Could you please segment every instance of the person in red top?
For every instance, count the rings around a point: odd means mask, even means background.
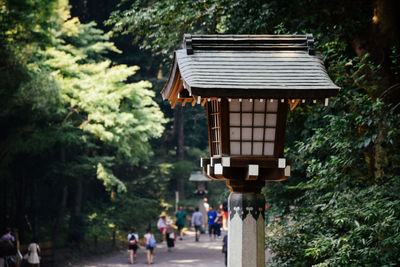
[[[229,229],[227,228],[228,216],[228,204],[227,199],[225,199],[222,204],[223,216],[223,229],[225,230]]]
[[[223,221],[223,217],[222,210],[221,208],[218,208],[217,212],[217,216],[214,221],[216,223],[216,227],[215,225],[217,236],[220,237],[221,235],[221,230]]]

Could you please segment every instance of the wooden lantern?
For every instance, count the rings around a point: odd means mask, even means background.
[[[169,79],[162,91],[163,98],[170,101],[173,108],[180,102],[184,107],[187,103],[206,105],[208,124],[210,158],[200,160],[205,174],[212,179],[225,179],[233,192],[258,192],[266,181],[279,181],[287,179],[290,175],[291,161],[284,158],[284,141],[287,112],[301,102],[312,101],[325,101],[326,105],[329,97],[336,95],[339,89],[330,79],[327,74],[320,56],[314,49],[312,34],[305,35],[184,35],[183,49],[175,51],[173,64]]]

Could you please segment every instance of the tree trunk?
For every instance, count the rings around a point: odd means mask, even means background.
[[[81,214],[82,209],[83,191],[83,184],[82,179],[78,179],[76,184],[77,186],[77,188],[75,198],[74,215],[80,216]]]
[[[373,61],[376,65],[381,65],[382,67],[378,74],[383,77],[380,83],[380,89],[375,92],[370,92],[375,97],[384,97],[386,102],[396,104],[400,102],[400,86],[392,86],[398,81],[398,77],[394,77],[394,73],[391,69],[392,65],[392,60],[390,57],[392,54],[392,47],[396,46],[399,50],[400,42],[400,16],[396,15],[400,7],[400,1],[394,0],[372,0],[373,11],[370,27],[365,31],[356,36],[353,42],[354,50],[359,57],[363,56],[367,53],[371,54],[369,60]],[[376,75],[375,70],[373,75]]]
[[[0,218],[0,226],[4,229],[7,227],[8,223],[9,212],[8,207],[8,190],[9,190],[8,186],[7,179],[4,177],[5,178],[0,181],[2,185],[1,191],[1,203],[0,210],[1,210],[3,214]]]
[[[56,247],[56,243],[58,235],[60,231],[61,222],[62,222],[65,212],[67,206],[68,192],[68,185],[64,185],[62,188],[62,193],[61,202],[59,207],[58,212],[53,229],[52,238],[53,243]]]
[[[20,238],[24,239],[24,223],[25,217],[24,219],[25,210],[26,190],[26,179],[24,175],[21,175],[19,179],[19,183],[16,184],[16,191],[15,195],[16,199],[15,214],[15,225],[18,229]]]
[[[113,230],[112,235],[112,248],[115,249],[116,245],[116,234],[115,230]]]
[[[183,161],[184,159],[184,123],[183,112],[183,108],[180,104],[175,107],[174,117],[175,117],[174,125],[177,142],[176,152],[178,161]],[[179,199],[182,200],[184,199],[184,180],[178,178],[177,181],[177,190],[179,193]]]
[[[397,54],[400,48],[400,17],[398,13],[400,9],[400,1],[396,0],[374,0],[374,13],[372,31],[370,35],[373,41],[372,42],[374,46],[370,51],[371,53],[375,54],[376,62],[382,65],[384,72],[387,76],[385,87],[385,101],[389,103],[396,104],[400,103],[400,92],[399,77],[393,77],[396,76],[391,69],[393,67],[391,58],[392,54],[392,47],[397,46]],[[393,85],[397,83],[397,87]]]
[[[54,226],[53,225],[52,240],[52,241],[55,247],[56,245],[57,237],[58,237],[60,230],[61,223],[63,219],[67,206],[68,194],[69,190],[68,189],[68,185],[64,183],[62,186],[61,200]],[[62,163],[65,163],[66,159],[65,150],[64,148],[61,148],[60,153],[60,159]]]
[[[184,124],[183,113],[183,109],[181,105],[177,105],[175,108],[174,116],[175,121],[174,122],[175,133],[177,140],[177,146],[176,150],[178,161],[180,161],[184,160]]]
[[[37,187],[35,179],[32,179],[32,181],[30,187],[30,192],[31,216],[32,214],[31,219],[30,221],[28,217],[26,218],[28,226],[30,225],[33,237],[38,237],[37,224],[37,201],[38,203],[37,194]]]
[[[374,16],[372,22],[374,26],[373,29],[373,33],[377,35],[382,39],[379,40],[374,39],[383,46],[392,45],[399,45],[400,37],[400,18],[398,15],[400,4],[398,0],[374,0]]]
[[[79,248],[83,242],[84,228],[82,214],[83,191],[83,183],[82,179],[78,178],[76,182],[75,202],[73,210],[73,213],[71,217],[70,226],[70,240],[75,243],[76,243]]]

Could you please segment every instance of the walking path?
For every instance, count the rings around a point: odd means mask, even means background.
[[[161,244],[157,244],[157,248],[155,250],[153,266],[181,267],[185,266],[204,267],[224,267],[224,254],[221,253],[222,243],[222,236],[218,239],[214,241],[210,241],[208,235],[201,235],[200,242],[194,242],[194,232],[187,232],[183,240],[177,240],[173,249],[172,252],[168,252],[165,242]],[[116,255],[91,262],[84,263],[74,266],[79,267],[139,267],[148,266],[146,259],[146,253],[145,248],[140,248],[137,253],[137,263],[133,265],[129,264],[129,256],[128,251],[122,252]]]

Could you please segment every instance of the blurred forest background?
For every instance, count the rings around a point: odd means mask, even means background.
[[[294,161],[293,177],[282,183],[267,183],[263,191],[269,206],[265,246],[275,255],[269,266],[398,266],[400,262],[400,54],[400,2],[395,0],[288,0],[284,1],[236,0],[163,0],[157,1],[135,0],[0,0],[0,139],[1,227],[11,226],[18,230],[20,241],[27,243],[32,236],[51,241],[58,247],[103,248],[111,245],[134,225],[142,232],[149,224],[154,228],[160,210],[174,211],[175,191],[180,193],[181,204],[189,208],[197,205],[197,198],[193,195],[194,185],[188,182],[190,172],[197,169],[200,156],[208,154],[207,120],[201,106],[170,109],[169,104],[163,102],[159,93],[166,81],[174,50],[179,48],[184,33],[223,34],[292,34],[314,33],[317,49],[321,52],[330,77],[342,90],[328,105],[301,105],[289,114],[286,136],[286,156]],[[225,184],[212,182],[209,190],[212,204],[220,203],[227,195]]]

